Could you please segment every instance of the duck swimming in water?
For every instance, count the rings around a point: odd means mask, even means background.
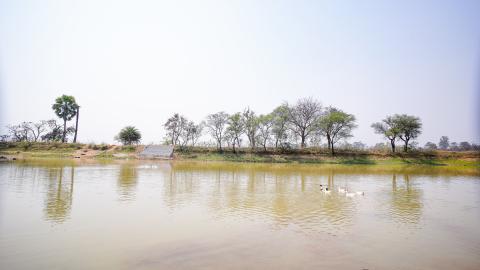
[[[327,187],[323,187],[325,186],[321,185],[320,186],[321,191],[327,194],[328,194],[332,191]]]

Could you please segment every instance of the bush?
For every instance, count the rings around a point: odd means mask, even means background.
[[[121,151],[128,152],[134,152],[136,149],[136,147],[131,145],[126,145],[128,146],[123,146],[121,149]]]
[[[136,144],[140,142],[141,138],[141,133],[135,127],[131,126],[126,126],[128,127],[123,128],[120,132],[115,138],[118,142],[119,141],[125,145],[127,145]]]
[[[18,144],[20,148],[21,148],[25,151],[29,149],[30,147],[31,149],[32,143],[27,141],[23,141]]]

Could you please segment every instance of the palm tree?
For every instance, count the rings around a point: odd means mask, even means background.
[[[63,135],[62,138],[62,142],[65,142],[66,138],[66,134],[67,130],[66,123],[76,116],[79,107],[75,100],[76,99],[72,96],[62,95],[63,96],[57,98],[52,106],[52,108],[57,116],[62,119],[63,119],[64,125]]]

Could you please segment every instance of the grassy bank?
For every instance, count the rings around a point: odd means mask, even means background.
[[[0,155],[18,158],[20,159],[25,158],[92,158],[105,159],[113,158],[117,159],[126,158],[136,158],[137,152],[142,150],[143,146],[122,146],[103,144],[91,144],[69,143],[62,143],[56,142],[52,143],[34,142],[19,142],[17,143],[12,142],[0,144]]]
[[[248,149],[241,149],[234,154],[231,150],[219,151],[214,149],[204,148],[190,148],[182,151],[177,150],[175,154],[177,160],[219,161],[244,162],[287,163],[337,164],[352,165],[416,165],[439,166],[453,166],[460,167],[464,166],[475,167],[480,167],[480,152],[473,152],[419,151],[404,153],[388,153],[364,151],[350,151],[340,150],[333,156],[325,149],[312,148],[299,150],[277,151],[270,149],[266,151],[252,151]]]
[[[414,151],[407,153],[396,153],[364,151],[340,150],[334,155],[330,154],[327,149],[316,148],[281,150],[271,149],[254,151],[248,148],[238,149],[235,154],[230,148],[220,151],[214,148],[196,147],[188,147],[183,149],[177,148],[174,155],[176,160],[211,161],[249,162],[258,163],[301,163],[324,164],[365,165],[418,165],[433,166],[480,167],[480,152],[421,151]],[[0,145],[0,155],[21,158],[69,158],[112,159],[134,159],[138,158],[137,154],[143,150],[144,146],[122,146],[102,144],[44,143],[35,143],[22,142],[18,143],[4,143]]]

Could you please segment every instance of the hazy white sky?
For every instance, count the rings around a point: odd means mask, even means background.
[[[79,140],[83,142],[113,142],[113,137],[125,125],[136,125],[143,134],[143,143],[160,142],[164,134],[162,125],[171,114],[178,112],[198,122],[208,114],[222,110],[232,114],[248,106],[259,113],[267,113],[284,101],[293,102],[302,97],[312,96],[326,106],[333,105],[357,116],[359,126],[351,140],[373,144],[383,139],[373,133],[370,124],[394,113],[405,113],[420,116],[425,128],[419,141],[422,145],[427,141],[438,142],[440,135],[448,135],[454,141],[480,141],[479,105],[480,73],[480,1],[179,1],[44,1],[0,0],[0,125],[54,118],[51,105],[56,97],[62,94],[74,95],[81,106]]]

